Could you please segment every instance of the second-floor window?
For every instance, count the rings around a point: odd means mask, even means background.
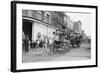
[[[35,18],[36,16],[36,10],[33,10],[32,13],[32,17]]]
[[[48,24],[49,22],[50,15],[48,14],[46,15],[47,21]]]
[[[22,12],[23,16],[27,16],[28,15],[28,11],[26,10],[22,10]]]
[[[44,17],[45,13],[44,11],[41,11],[41,20],[44,21]]]

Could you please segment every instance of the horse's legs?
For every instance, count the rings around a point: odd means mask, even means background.
[[[47,44],[45,42],[43,45],[43,55],[46,56],[47,56]]]

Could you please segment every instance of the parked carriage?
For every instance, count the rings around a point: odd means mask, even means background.
[[[70,48],[68,44],[68,42],[55,41],[53,45],[53,53],[64,53],[69,52]]]
[[[80,47],[82,40],[83,42],[83,37],[79,34],[78,33],[74,34],[76,36],[71,36],[70,38],[70,42],[72,47]]]
[[[54,40],[54,42],[52,46],[52,48],[51,48],[53,53],[63,53],[63,54],[67,52],[69,52],[70,48],[70,40],[66,40],[65,37],[66,34],[62,33],[64,32],[55,32],[55,35],[58,36],[59,36],[59,40]]]

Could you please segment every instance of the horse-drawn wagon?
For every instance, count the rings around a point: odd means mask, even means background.
[[[53,53],[64,53],[69,52],[70,48],[70,40],[66,39],[65,38],[66,34],[63,32],[54,32],[55,37],[57,37],[55,36],[59,37],[57,41],[56,38],[54,38],[54,43],[52,44],[52,48],[51,48]]]
[[[82,40],[83,42],[83,37],[78,33],[74,33],[76,34],[72,34],[74,35],[70,37],[70,42],[72,47],[80,47]]]

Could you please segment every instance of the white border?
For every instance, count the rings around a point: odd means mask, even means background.
[[[96,20],[95,15],[96,15],[95,13],[95,9],[87,8],[71,7],[67,7],[53,6],[37,5],[20,4],[17,4],[17,11],[16,9],[17,13],[16,11],[17,15],[17,24],[15,25],[17,25],[16,29],[17,27],[17,32],[16,37],[17,35],[17,42],[16,40],[17,44],[16,46],[17,56],[16,54],[17,58],[17,62],[16,60],[17,64],[17,70],[26,69],[32,69],[43,68],[58,67],[63,67],[78,66],[91,65],[95,65],[96,55],[95,56],[96,50],[95,46],[97,46],[93,43],[95,43],[95,37],[96,39],[95,35],[96,37],[95,28],[96,28],[95,24],[96,26],[95,22],[96,24],[95,18]],[[90,60],[74,61],[66,61],[68,62],[64,61],[62,61],[56,62],[58,61],[52,62],[40,62],[36,63],[38,62],[33,63],[35,62],[31,63],[23,63],[22,65],[22,9],[37,10],[41,10],[56,11],[66,11],[77,12],[75,11],[79,12],[77,11],[81,12],[79,11],[86,12],[91,12],[92,16],[92,25],[91,23],[92,29],[92,35],[91,39],[92,41],[91,46],[92,44],[91,49],[91,58]]]

